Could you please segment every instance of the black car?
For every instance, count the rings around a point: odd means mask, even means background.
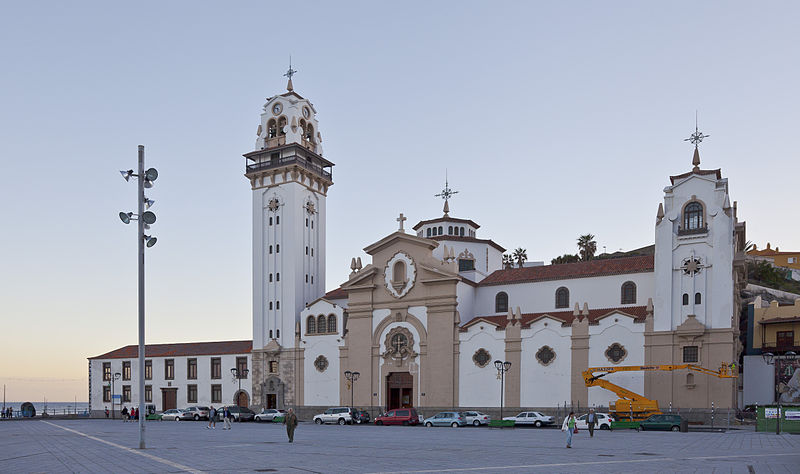
[[[245,421],[252,421],[255,417],[255,412],[254,412],[248,408],[233,405],[227,407],[231,413],[232,421],[238,422]],[[222,421],[225,407],[223,406],[218,409],[217,412],[219,421]]]
[[[353,419],[356,424],[370,423],[370,416],[368,412],[357,408],[353,408]]]

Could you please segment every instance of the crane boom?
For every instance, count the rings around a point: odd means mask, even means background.
[[[672,371],[685,369],[721,378],[734,378],[738,376],[733,374],[734,364],[723,364],[716,371],[694,364],[625,366],[607,367],[592,367],[582,373],[586,387],[598,386],[613,392],[620,398],[609,407],[618,419],[627,418],[632,421],[645,419],[651,415],[661,413],[658,407],[658,402],[608,381],[602,378],[608,375],[619,372],[644,371]]]

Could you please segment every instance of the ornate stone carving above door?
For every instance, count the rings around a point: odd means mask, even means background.
[[[401,298],[407,294],[413,287],[415,283],[416,273],[416,267],[412,258],[404,252],[397,252],[387,263],[384,273],[385,275],[385,283],[387,291],[395,298]]]
[[[394,360],[397,366],[402,365],[404,360],[416,358],[418,354],[414,351],[414,339],[413,335],[407,328],[401,327],[395,327],[389,331],[384,342],[384,351],[381,356],[387,360]]]

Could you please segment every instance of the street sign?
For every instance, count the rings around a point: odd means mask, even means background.
[[[114,401],[118,402],[121,401],[121,396],[120,394],[116,394],[112,396],[113,400]]]

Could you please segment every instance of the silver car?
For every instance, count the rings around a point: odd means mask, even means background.
[[[286,415],[286,410],[272,409],[263,409],[260,413],[256,414],[253,421],[260,422],[264,421],[269,422],[273,421],[277,417],[281,417]]]
[[[185,411],[182,409],[169,409],[162,413],[161,420],[164,421],[180,421],[185,416]]]
[[[461,413],[465,418],[467,426],[468,425],[478,426],[483,425],[488,425],[491,420],[490,416],[480,412],[474,411],[466,411]]]

